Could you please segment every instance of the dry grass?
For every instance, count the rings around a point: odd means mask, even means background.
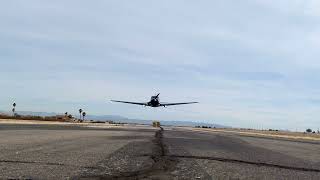
[[[242,135],[256,136],[265,137],[286,138],[285,139],[307,140],[320,141],[320,134],[314,133],[307,133],[297,132],[277,131],[271,131],[253,130],[233,129],[206,129],[198,128],[194,128],[192,129],[196,131],[215,132],[219,132],[234,133]]]
[[[0,119],[0,124],[69,124],[69,122],[65,122],[53,121],[48,121],[32,120],[27,120],[11,119]]]
[[[15,120],[26,120],[43,121],[54,121],[63,122],[67,122],[71,119],[67,117],[62,118],[58,118],[55,116],[46,116],[44,117],[40,116],[24,115],[18,115],[12,116],[5,114],[0,114],[0,119]]]

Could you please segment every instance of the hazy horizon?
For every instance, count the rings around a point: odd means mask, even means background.
[[[213,120],[218,124],[249,128],[260,126],[267,128],[302,130],[307,128],[318,129],[320,125],[320,92],[318,83],[320,68],[319,54],[320,36],[320,2],[314,0],[280,1],[271,0],[221,1],[149,1],[145,0],[131,1],[79,1],[13,0],[0,3],[0,19],[1,25],[0,34],[1,78],[0,109],[10,111],[12,102],[17,102],[17,110],[27,111],[68,112],[76,114],[79,108],[85,109],[88,113],[100,115],[107,114],[121,115],[139,119],[178,120],[194,119],[205,122]],[[155,93],[161,93],[160,100],[166,102],[200,101],[199,104],[162,108],[147,108],[140,106],[111,103],[110,99],[147,102]]]

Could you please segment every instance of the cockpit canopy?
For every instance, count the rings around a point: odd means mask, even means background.
[[[151,100],[158,100],[159,102],[159,97],[157,96],[153,96],[152,95]]]

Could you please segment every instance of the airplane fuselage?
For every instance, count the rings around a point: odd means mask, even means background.
[[[150,101],[148,102],[148,106],[155,107],[159,107],[160,106],[159,97],[157,96],[152,96]]]

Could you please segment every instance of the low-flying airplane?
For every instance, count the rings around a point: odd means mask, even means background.
[[[155,96],[152,96],[150,101],[148,102],[130,102],[126,101],[110,100],[113,102],[125,103],[129,104],[140,105],[154,107],[163,107],[177,105],[192,104],[197,103],[199,102],[190,102],[174,103],[160,103],[159,95],[161,94],[159,94]]]

